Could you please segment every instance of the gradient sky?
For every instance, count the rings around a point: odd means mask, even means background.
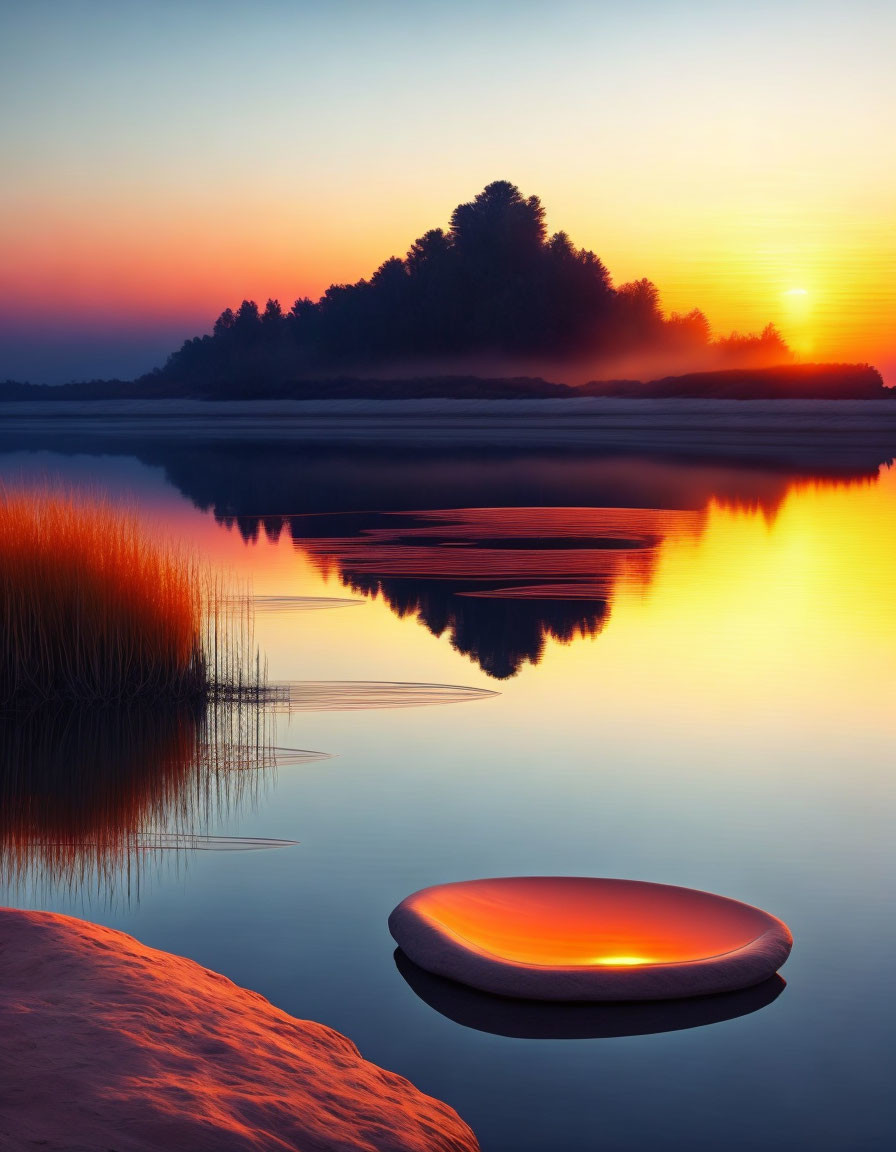
[[[432,226],[444,225],[453,207],[499,177],[543,198],[550,224],[601,255],[617,283],[646,274],[658,284],[667,311],[702,307],[718,333],[777,323],[803,359],[871,360],[896,384],[896,158],[896,5],[891,0],[736,2],[521,0],[262,2],[0,0],[0,376],[52,381],[143,372],[241,298],[318,296],[330,282],[356,280]]]

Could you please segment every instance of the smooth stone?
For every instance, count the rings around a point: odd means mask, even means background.
[[[451,883],[423,889],[402,900],[389,917],[389,930],[404,954],[424,970],[493,994],[524,999],[572,1001],[660,1000],[719,994],[757,985],[775,974],[789,956],[793,939],[785,923],[758,908],[707,892],[639,881],[574,877],[514,877]]]

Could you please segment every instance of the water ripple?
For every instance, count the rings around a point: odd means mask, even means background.
[[[439,684],[366,681],[296,681],[269,685],[269,701],[277,711],[287,712],[306,711],[332,711],[430,706],[470,702],[493,697],[500,694],[491,690],[465,686]]]

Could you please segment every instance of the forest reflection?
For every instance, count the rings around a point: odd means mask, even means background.
[[[241,805],[250,805],[276,762],[271,722],[261,709],[233,705],[197,708],[184,705],[159,707],[133,706],[112,707],[45,706],[26,711],[0,712],[0,882],[13,889],[35,884],[41,889],[83,890],[128,898],[137,895],[144,867],[155,855],[216,844],[206,833],[218,818]]]
[[[247,545],[290,545],[351,594],[380,599],[398,619],[415,618],[433,636],[443,636],[491,677],[501,681],[540,661],[549,642],[566,644],[604,632],[623,589],[645,592],[653,587],[662,555],[677,540],[701,540],[716,509],[757,516],[772,526],[788,500],[808,485],[824,490],[874,486],[896,447],[886,429],[877,437],[844,437],[822,441],[748,437],[723,449],[707,443],[661,452],[618,450],[605,446],[466,446],[435,443],[376,445],[368,442],[320,443],[310,434],[291,441],[252,437],[206,441],[118,432],[112,442],[100,435],[36,429],[24,438],[29,448],[63,455],[113,452],[162,469],[167,482]],[[302,608],[291,585],[267,582],[268,610]],[[0,429],[0,450],[21,450],[23,437]],[[313,588],[316,602],[342,603],[333,588]],[[183,529],[188,538],[196,529],[185,515]],[[256,554],[246,568],[266,561]]]
[[[712,508],[762,515],[771,524],[781,503],[711,499],[702,510],[626,508],[485,508],[313,516],[238,518],[239,531],[250,537],[261,528],[274,540],[284,531],[325,577],[335,577],[351,592],[382,600],[398,618],[413,617],[435,637],[447,635],[454,650],[474,660],[483,672],[500,681],[514,676],[525,664],[538,665],[550,640],[566,645],[580,638],[597,636],[607,624],[620,588],[642,593],[652,585],[662,548],[675,541],[701,539]],[[854,481],[820,481],[826,486],[875,483],[864,476]]]
[[[650,579],[659,543],[670,534],[698,532],[699,514],[637,509],[504,508],[422,512],[412,515],[384,514],[348,535],[308,536],[312,524],[289,523],[292,538],[325,574],[335,572],[346,587],[368,596],[380,596],[398,617],[415,616],[435,637],[447,633],[455,650],[472,658],[491,678],[505,679],[514,675],[524,663],[538,664],[548,638],[567,643],[578,637],[596,636],[608,619],[613,592],[621,579],[645,585]],[[338,527],[333,516],[327,520],[331,531]]]
[[[771,527],[788,497],[806,486],[826,489],[877,484],[877,476],[794,478],[770,499],[725,490],[720,498],[710,494],[701,509],[619,507],[585,508],[530,507],[439,509],[413,511],[221,518],[251,542],[262,530],[271,541],[285,533],[325,578],[335,577],[350,592],[382,600],[399,619],[413,617],[435,637],[447,635],[454,650],[472,659],[489,676],[500,681],[515,676],[525,664],[538,665],[550,640],[566,645],[580,638],[595,637],[606,627],[621,589],[641,594],[651,588],[663,549],[680,540],[700,541],[714,512],[759,516]]]

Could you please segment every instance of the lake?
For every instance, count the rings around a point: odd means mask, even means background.
[[[311,682],[294,691],[295,709],[269,718],[271,747],[327,753],[328,759],[285,754],[237,788],[210,786],[155,813],[160,833],[182,838],[118,870],[55,868],[39,837],[19,837],[1,901],[85,916],[219,971],[290,1012],[342,1030],[366,1056],[457,1108],[488,1152],[674,1149],[880,1149],[890,1145],[892,1033],[894,747],[896,679],[896,472],[882,452],[717,451],[644,453],[602,447],[336,444],[253,438],[201,441],[124,431],[97,437],[36,430],[0,437],[2,479],[82,485],[137,506],[147,522],[200,551],[256,597],[255,637],[274,682]],[[693,886],[755,904],[788,922],[796,942],[780,983],[690,1006],[518,1007],[429,978],[395,953],[386,917],[404,896],[430,883],[515,874],[597,875]],[[104,794],[95,798],[100,825],[125,811]],[[434,685],[484,689],[459,697]],[[256,839],[297,843],[259,848]]]

